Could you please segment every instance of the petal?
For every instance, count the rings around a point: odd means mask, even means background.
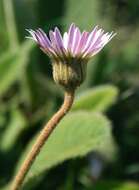
[[[51,30],[50,29],[49,36],[52,44],[52,48],[53,47],[56,54],[58,55],[62,55],[62,52],[60,48],[59,47],[58,43],[57,42],[56,33]]]
[[[56,43],[55,40],[54,34],[52,30],[49,31],[49,36],[52,46]]]
[[[53,50],[51,46],[51,44],[46,34],[40,29],[36,31],[30,30],[27,29],[27,30],[31,35],[33,37],[26,37],[34,40],[42,47],[40,47],[44,52],[50,56],[56,56],[56,55]]]
[[[94,40],[97,32],[98,30],[97,31],[98,27],[99,26],[96,26],[89,35],[89,36],[86,43],[84,48],[82,52],[84,52],[89,48],[91,44]]]
[[[102,40],[105,45],[107,43],[117,34],[113,32],[109,33],[111,34],[107,33],[102,36]]]
[[[39,32],[41,35],[43,39],[44,40],[47,47],[51,47],[51,45],[50,41],[47,36],[45,32],[41,29],[39,27]]]
[[[88,53],[89,54],[83,55],[86,56],[92,57],[93,56],[102,50],[105,45],[117,34],[112,32],[109,34],[110,33],[105,33],[101,38],[101,43],[100,43],[94,47],[93,45],[92,47]]]
[[[81,36],[81,32],[80,32],[79,28],[76,28],[74,34],[73,41],[71,49],[73,55],[75,55],[75,51],[80,41]]]
[[[46,47],[45,41],[44,40],[42,36],[38,30],[35,32],[35,36],[39,45],[44,48]]]
[[[103,34],[104,32],[105,31],[101,30],[97,32],[95,36],[95,38],[92,43],[92,45],[90,42],[90,47],[88,47],[88,49],[84,52],[84,56],[89,53],[94,49],[98,47],[101,43],[102,36],[105,34]]]
[[[54,54],[52,55],[56,55],[54,51],[54,49],[51,44],[51,43],[48,38],[46,34],[40,29],[38,29],[35,33],[35,35],[40,45],[44,50],[45,51],[48,53],[48,52]]]
[[[45,33],[42,34],[40,30],[35,31],[31,30],[29,31],[32,36],[32,38],[42,47],[40,48],[44,50],[43,51],[49,55],[52,54],[52,56],[55,56],[55,54],[51,46],[50,41],[47,41],[48,38],[47,37]]]
[[[55,34],[56,40],[58,44],[59,47],[63,47],[63,43],[61,35],[59,30],[56,26],[55,30]]]
[[[66,53],[66,51],[64,47],[62,37],[58,28],[56,26],[55,31],[55,39],[57,47],[59,50],[60,51],[63,53]]]
[[[66,31],[63,36],[63,44],[65,49],[67,50],[68,44],[68,33]]]
[[[58,49],[56,45],[55,37],[55,33],[51,30],[50,29],[49,34],[50,39],[53,49],[57,52],[55,53],[59,53]]]
[[[68,45],[67,49],[70,51],[71,51],[72,41],[73,43],[73,38],[75,30],[75,24],[74,23],[72,24],[71,25],[69,29],[68,36]]]
[[[29,36],[30,37],[27,36],[26,38],[30,38],[36,41],[37,42],[36,36],[35,35],[35,31],[34,31],[30,29],[26,29],[26,31],[30,33],[31,37]]]
[[[81,53],[81,52],[85,45],[88,38],[89,33],[85,31],[84,31],[81,36],[80,40],[77,47],[76,48],[74,52],[76,55]]]

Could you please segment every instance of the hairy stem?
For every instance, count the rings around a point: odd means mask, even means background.
[[[15,178],[11,187],[11,190],[19,190],[23,182],[25,177],[31,166],[35,160],[36,157],[39,153],[41,149],[47,140],[49,136],[50,136],[52,132],[60,121],[64,116],[70,109],[72,105],[74,98],[74,92],[72,91],[66,91],[65,94],[64,101],[61,107],[54,115],[44,127],[40,133],[40,134],[37,139],[31,150],[27,156]]]

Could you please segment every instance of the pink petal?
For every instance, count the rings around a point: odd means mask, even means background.
[[[45,45],[43,48],[44,48],[44,52],[45,51],[48,53],[54,55],[52,56],[56,56],[56,53],[54,48],[53,48],[51,43],[47,36],[43,31],[44,30],[38,29],[40,30],[37,30],[41,38],[41,39]]]
[[[35,35],[39,45],[44,48],[48,48],[47,47],[44,40],[38,30],[37,32],[36,30]]]
[[[82,53],[86,52],[94,40],[97,32],[98,27],[97,25],[89,35],[88,39],[84,48],[82,52],[84,52]]]
[[[50,30],[49,35],[50,39],[52,43],[52,45],[54,49],[56,54],[58,55],[58,54],[62,55],[63,54],[62,50],[59,46],[58,41],[57,43],[56,33]]]
[[[80,41],[81,35],[81,33],[79,29],[80,28],[76,28],[74,34],[73,41],[72,45],[71,50],[73,54],[74,55],[75,55],[75,51]]]
[[[47,47],[51,47],[51,44],[46,34],[43,30],[39,28],[39,33],[41,34],[42,38],[45,43],[45,44]]]
[[[101,42],[96,45],[97,46],[91,46],[93,47],[89,50],[88,54],[84,55],[86,56],[90,56],[89,57],[93,56],[103,49],[103,47],[117,34],[112,32],[110,34],[108,33],[103,34],[103,36],[101,38]]]
[[[84,56],[89,53],[94,49],[98,47],[101,43],[102,36],[104,35],[103,32],[105,31],[99,31],[101,32],[97,31],[100,32],[96,34],[96,38],[93,40],[92,45],[91,43],[89,48],[88,46],[88,49],[84,52]]]
[[[64,47],[62,37],[58,28],[56,26],[55,31],[55,39],[57,47],[61,52],[66,53],[66,51]]]
[[[53,48],[56,53],[60,53],[57,47],[56,43],[57,43],[55,39],[55,34],[51,29],[49,32],[49,35],[51,42]]]
[[[39,44],[41,49],[51,57],[55,58],[56,57],[65,60],[69,55],[75,57],[75,56],[79,57],[83,59],[87,57],[88,58],[96,54],[117,34],[113,33],[114,32],[102,34],[105,32],[101,29],[100,28],[99,31],[97,26],[92,30],[90,34],[89,33],[85,31],[81,34],[81,33],[78,27],[76,27],[74,23],[70,25],[68,33],[66,31],[63,36],[63,38],[58,28],[56,27],[54,31],[50,31],[49,34],[50,39],[42,29],[39,29],[35,31],[31,30],[26,30],[30,33],[31,37],[27,37],[35,41]]]
[[[42,34],[42,30],[38,29],[40,30],[35,31],[31,30],[32,34],[36,35],[35,36],[35,41],[42,47],[40,48],[44,50],[43,51],[49,55],[50,57],[50,55],[55,56],[56,56],[56,55],[53,50],[49,40],[44,32]],[[34,39],[34,36],[33,37]]]
[[[49,33],[49,37],[52,45],[54,45],[56,43],[55,40],[54,34],[52,30],[50,30]]]
[[[85,45],[88,38],[89,33],[85,31],[84,31],[81,36],[80,40],[77,47],[76,48],[74,52],[76,55],[81,53],[81,52]]]
[[[71,50],[73,39],[74,34],[75,30],[75,24],[74,23],[72,24],[71,25],[69,29],[68,36],[69,36],[68,39],[68,44],[67,48],[70,52]]]

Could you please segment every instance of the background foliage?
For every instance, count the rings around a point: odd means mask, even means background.
[[[98,55],[93,58],[88,65],[88,73],[87,78],[83,85],[78,89],[76,100],[70,113],[60,124],[45,146],[37,159],[28,175],[25,183],[23,189],[30,190],[46,189],[67,190],[80,190],[84,189],[89,190],[138,190],[139,186],[138,182],[139,176],[139,137],[138,139],[139,131],[138,125],[139,121],[139,88],[138,84],[139,68],[138,60],[139,36],[139,0],[109,0],[105,1],[101,0],[59,0],[55,1],[43,0],[1,0],[0,5],[0,113],[0,189],[4,190],[9,189],[10,183],[39,131],[43,125],[59,107],[62,102],[63,96],[63,92],[61,88],[55,85],[52,79],[52,72],[50,60],[30,40],[26,40],[24,36],[28,35],[25,29],[41,27],[47,32],[56,25],[60,27],[62,31],[66,30],[71,22],[75,22],[81,29],[91,30],[92,26],[99,25],[106,30],[117,32],[117,35],[105,49]]]

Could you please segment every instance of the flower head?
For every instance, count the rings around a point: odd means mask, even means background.
[[[108,33],[109,32],[105,33],[103,29],[99,29],[97,25],[90,33],[86,31],[81,32],[79,28],[74,25],[76,24],[71,24],[67,33],[66,31],[63,36],[61,34],[58,28],[56,26],[53,32],[51,29],[48,36],[42,29],[32,30],[27,30],[31,35],[31,37],[27,37],[35,41],[46,54],[52,59],[53,64],[53,76],[55,81],[66,88],[75,88],[81,84],[84,81],[86,73],[86,64],[90,58],[99,52],[116,34],[114,32]]]
[[[57,59],[65,59],[70,57],[73,58],[78,58],[87,59],[93,56],[99,52],[115,35],[116,34],[112,32],[110,33],[104,33],[104,29],[99,29],[97,25],[90,33],[85,31],[81,33],[79,28],[74,25],[76,24],[71,24],[67,33],[66,31],[62,37],[61,33],[57,27],[55,27],[54,31],[50,30],[49,35],[48,37],[42,29],[32,30],[28,30],[31,35],[31,37],[29,37],[37,42],[41,48],[46,54],[52,58]]]

